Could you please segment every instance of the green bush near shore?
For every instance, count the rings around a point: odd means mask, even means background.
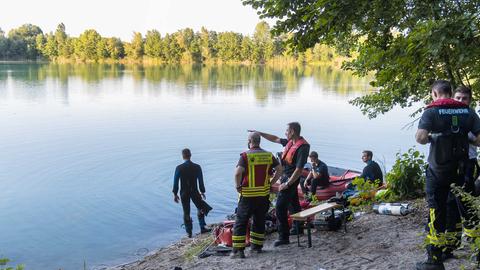
[[[378,198],[379,200],[389,202],[408,199],[413,199],[423,195],[425,183],[425,171],[427,164],[425,160],[425,156],[413,147],[404,153],[397,152],[396,156],[396,160],[390,172],[386,174],[385,178],[387,186],[387,191]]]

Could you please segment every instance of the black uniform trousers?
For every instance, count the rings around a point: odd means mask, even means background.
[[[458,175],[455,169],[450,172],[439,172],[427,167],[426,176],[426,199],[430,211],[429,216],[429,222],[426,227],[427,233],[427,248],[430,258],[436,261],[440,261],[442,252],[443,249],[454,244],[455,240],[455,234],[447,231],[447,223],[452,224],[456,223],[456,215],[459,215],[458,204],[459,200],[450,192],[450,186],[453,182],[457,185],[462,185],[463,181],[463,175]]]
[[[241,196],[238,204],[234,229],[232,240],[233,240],[233,248],[237,250],[241,250],[245,248],[247,226],[248,226],[250,217],[252,217],[252,226],[250,232],[250,242],[258,248],[262,248],[265,237],[265,223],[266,215],[270,206],[269,195],[265,196],[257,197],[245,197]]]
[[[479,219],[471,211],[470,207],[464,204],[460,199],[450,192],[447,201],[447,212],[446,231],[451,237],[455,237],[455,240],[451,239],[451,241],[447,243],[447,250],[451,251],[459,247],[461,243],[462,228],[464,227],[467,235],[468,236],[469,229],[473,228],[475,223]],[[475,170],[477,166],[477,159],[469,159],[464,166],[464,175],[460,175],[456,186],[463,186],[465,191],[475,196]],[[466,220],[462,227],[462,216]]]
[[[276,214],[278,222],[278,232],[280,240],[289,240],[290,233],[289,229],[288,218],[288,214],[289,208],[292,215],[293,214],[301,211],[301,207],[299,201],[297,187],[299,183],[299,179],[295,183],[286,189],[279,192],[277,197],[276,204]]]

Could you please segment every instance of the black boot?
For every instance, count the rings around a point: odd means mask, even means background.
[[[187,221],[186,220],[185,224],[184,224],[187,235],[188,238],[192,238],[192,233],[193,225],[191,220]]]
[[[234,248],[231,253],[230,256],[231,259],[234,259],[238,258],[243,259],[245,258],[245,254],[243,249],[236,249]]]
[[[263,252],[262,247],[262,246],[255,244],[252,243],[251,246],[250,250],[253,252],[257,253],[261,253]]]
[[[442,253],[441,249],[430,245],[431,246],[427,246],[427,250],[428,256],[426,261],[422,262],[418,262],[416,265],[416,270],[445,270],[445,268],[442,261]]]
[[[210,228],[206,228],[206,226],[205,217],[203,216],[198,216],[199,223],[202,235],[204,233],[210,232],[211,230]]]

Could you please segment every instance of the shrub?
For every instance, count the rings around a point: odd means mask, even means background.
[[[479,267],[480,251],[480,225],[478,221],[480,218],[480,197],[476,197],[465,191],[461,187],[452,185],[452,189],[451,190],[457,197],[461,199],[469,213],[472,217],[471,223],[467,223],[470,222],[462,218],[462,220],[464,227],[471,228],[472,231],[476,232],[471,237],[469,244],[471,253],[471,257],[477,264]]]
[[[353,197],[349,197],[350,204],[353,206],[358,206],[370,204],[370,203],[375,201],[375,195],[380,183],[377,179],[374,183],[370,181],[366,181],[362,178],[356,177],[352,182],[358,194]]]
[[[406,152],[402,154],[399,151],[396,155],[396,160],[390,172],[388,172],[385,178],[386,180],[388,191],[383,194],[381,200],[392,201],[392,200],[413,199],[422,195],[425,183],[425,170],[427,164],[424,159],[426,157],[413,147]]]

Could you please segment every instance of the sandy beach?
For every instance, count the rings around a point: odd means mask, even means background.
[[[197,245],[211,236],[205,235],[198,235],[191,239],[184,238],[168,247],[162,248],[138,261],[110,268],[112,270],[142,270],[165,269],[207,269],[313,269],[318,270],[345,269],[414,269],[415,262],[425,259],[425,253],[422,246],[424,238],[423,233],[426,216],[426,208],[423,201],[415,201],[415,211],[405,216],[395,216],[379,215],[372,212],[367,212],[358,216],[348,224],[346,233],[342,230],[337,232],[327,231],[313,231],[312,235],[313,247],[308,249],[306,234],[300,237],[302,247],[297,247],[296,237],[291,235],[291,242],[288,246],[272,247],[277,235],[274,233],[268,236],[264,248],[265,252],[260,254],[252,253],[246,248],[246,259],[231,259],[227,256],[211,256],[204,258],[199,258],[190,254],[193,246]],[[448,260],[445,264],[446,269],[477,269],[468,259],[467,246],[455,252],[457,259]]]

